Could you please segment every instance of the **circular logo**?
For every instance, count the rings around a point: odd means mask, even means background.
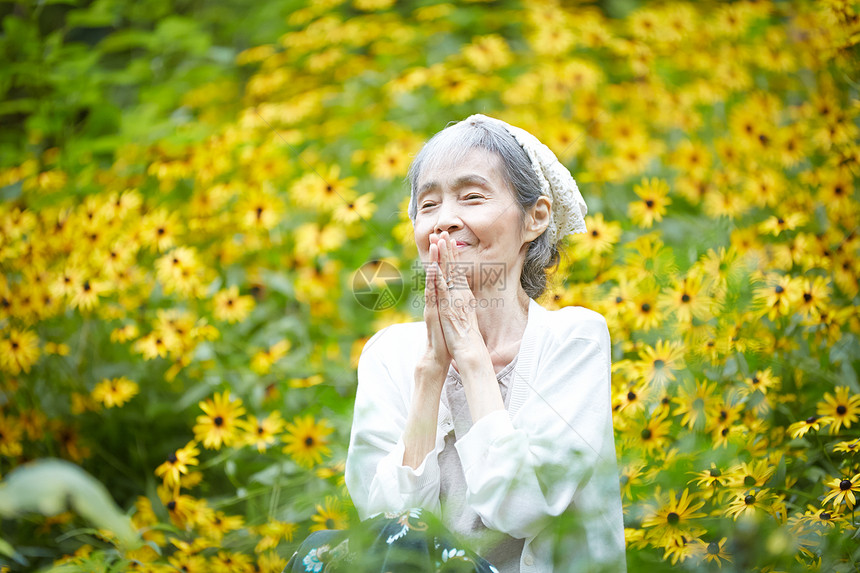
[[[352,289],[355,300],[363,307],[374,311],[381,311],[386,310],[396,305],[402,296],[405,289],[400,271],[391,263],[380,260],[373,260],[362,265],[354,274],[352,280]]]

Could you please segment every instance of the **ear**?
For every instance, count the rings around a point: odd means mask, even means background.
[[[525,219],[524,242],[531,242],[540,236],[548,227],[550,223],[552,215],[552,206],[548,197],[541,195],[533,206],[527,211]]]

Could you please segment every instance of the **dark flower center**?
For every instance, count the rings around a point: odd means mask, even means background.
[[[168,455],[167,461],[172,464],[175,464],[178,460],[177,456],[176,456],[175,452],[173,452]]]
[[[309,447],[313,446],[315,442],[314,438],[311,436],[307,436],[304,441],[305,445]]]
[[[670,525],[674,525],[678,523],[680,519],[680,516],[675,512],[670,512],[667,516],[667,521]]]
[[[751,494],[746,496],[745,495],[744,502],[746,505],[753,505],[756,501],[756,497]]]
[[[643,303],[641,306],[641,310],[646,313],[649,312],[650,312],[651,308],[650,304],[648,303]]]
[[[654,364],[654,368],[659,370],[663,368],[665,364],[664,360],[660,359],[656,359],[653,364]]]
[[[805,302],[810,302],[812,299],[812,295],[809,293],[804,293],[803,296]]]
[[[710,542],[707,547],[707,550],[708,554],[715,555],[719,554],[720,548],[717,542]]]
[[[721,472],[719,469],[713,468],[709,472],[711,477],[721,477]]]
[[[629,393],[628,391],[627,398],[630,402],[631,401],[635,400],[637,396],[636,395],[633,391],[630,391]]]
[[[170,500],[166,505],[167,509],[170,511],[174,511],[176,507],[176,501],[174,500]]]
[[[647,440],[649,440],[652,436],[652,432],[650,429],[646,428],[641,431],[641,435],[642,439]]]
[[[839,486],[841,491],[845,491],[851,489],[852,485],[851,481],[847,479],[844,479],[840,481]]]
[[[817,420],[817,416],[812,416],[808,418],[807,417],[806,422],[808,424],[812,424]]]
[[[681,298],[682,302],[686,303],[690,301],[690,297],[688,294],[684,293]]]
[[[782,286],[778,285],[775,287],[775,291],[777,294],[781,294],[784,292],[784,288]]]
[[[845,415],[847,411],[847,410],[846,406],[842,405],[838,405],[836,409],[837,414],[841,415]]]
[[[645,201],[646,205],[650,208],[654,206],[654,201],[650,199]]]
[[[756,484],[756,480],[753,476],[747,475],[744,479],[744,485],[748,486],[749,487],[753,486]]]
[[[216,416],[213,420],[213,422],[216,426],[220,427],[223,425],[224,421],[223,417],[219,415],[220,416]]]
[[[820,515],[820,519],[823,520],[830,520],[831,518],[831,514],[828,512],[822,512]]]
[[[326,528],[329,529],[335,529],[335,523],[333,519],[331,518],[327,518],[325,522]]]

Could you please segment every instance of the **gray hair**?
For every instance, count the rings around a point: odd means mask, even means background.
[[[524,227],[527,210],[536,204],[541,195],[540,183],[527,154],[512,135],[504,127],[476,119],[451,124],[433,136],[423,147],[412,162],[407,175],[412,194],[407,213],[414,224],[417,213],[417,203],[418,181],[423,170],[435,168],[443,163],[459,163],[473,149],[479,148],[494,154],[499,158],[503,177],[514,193],[521,217],[521,233]],[[521,285],[530,298],[535,299],[545,293],[547,280],[546,270],[557,266],[561,260],[557,245],[550,242],[546,231],[529,244],[520,278]]]

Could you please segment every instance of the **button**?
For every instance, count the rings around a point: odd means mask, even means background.
[[[534,564],[534,560],[532,556],[530,555],[525,555],[523,559],[523,561],[524,565],[528,566],[532,566]]]

